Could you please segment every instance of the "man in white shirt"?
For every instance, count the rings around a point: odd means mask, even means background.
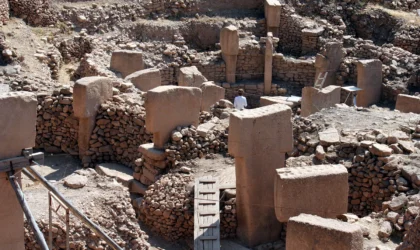
[[[236,96],[234,100],[234,105],[235,109],[242,110],[246,107],[247,107],[247,102],[246,97],[243,96],[244,92],[244,90],[243,89],[239,89],[237,98]]]

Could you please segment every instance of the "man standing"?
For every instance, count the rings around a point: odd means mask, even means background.
[[[239,89],[237,98],[236,96],[234,100],[234,105],[235,109],[242,110],[246,107],[247,107],[247,102],[246,97],[243,96],[244,92],[244,90],[243,89]]]

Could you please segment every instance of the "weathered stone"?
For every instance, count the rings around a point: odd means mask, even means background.
[[[180,70],[178,78],[178,86],[191,87],[196,87],[200,88],[203,83],[208,81],[197,68],[196,66],[192,66],[190,67],[186,67],[180,68]]]
[[[161,77],[160,70],[155,68],[150,68],[152,69],[146,69],[135,72],[129,75],[124,79],[127,81],[131,81],[135,87],[145,92],[150,90],[159,86],[161,86]]]
[[[360,226],[332,219],[327,219],[312,215],[302,214],[298,216],[290,218],[287,227],[286,249],[297,250],[310,250],[315,249],[354,250],[358,250],[363,249],[363,234]]]
[[[225,97],[225,89],[214,84],[214,82],[206,82],[201,85],[202,94],[201,111],[210,111],[211,106],[212,106],[222,99],[226,98]]]
[[[348,201],[348,192],[349,190],[347,169],[342,165],[318,165],[314,166],[277,169],[277,174],[275,180],[275,206],[277,219],[281,222],[287,222],[290,217],[296,216],[302,213],[306,213],[331,218],[335,218],[339,215],[346,213]]]
[[[381,238],[389,238],[391,236],[392,230],[392,225],[389,221],[385,221],[381,223],[380,226],[378,233],[378,236]]]
[[[133,73],[144,69],[143,55],[142,52],[137,51],[121,50],[117,50],[112,53],[110,68],[113,70],[120,72],[123,78],[124,78]]]
[[[393,152],[393,150],[388,146],[383,144],[379,144],[375,143],[369,149],[370,152],[375,155],[383,157],[390,156]]]
[[[375,60],[360,60],[357,64],[357,87],[361,88],[362,90],[358,92],[357,99],[357,106],[366,107],[377,103],[380,101],[382,85],[382,62],[376,58]]]
[[[88,182],[88,178],[85,176],[77,174],[72,174],[64,179],[64,186],[74,189],[78,189],[83,187],[86,186],[87,182]]]
[[[98,164],[95,169],[100,174],[115,178],[125,186],[128,186],[129,182],[133,179],[133,170],[130,168],[120,164],[112,163],[101,163],[103,164]]]
[[[301,114],[304,118],[323,109],[333,107],[340,102],[341,92],[341,87],[332,85],[321,90],[311,87],[305,87],[302,92],[302,101],[301,110],[302,108]]]
[[[323,131],[319,133],[320,144],[323,146],[327,146],[334,145],[338,144],[340,141],[340,136],[337,129],[335,128],[330,128],[328,129]]]

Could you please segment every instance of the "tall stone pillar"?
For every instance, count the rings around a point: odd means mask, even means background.
[[[274,185],[276,170],[285,166],[285,153],[293,149],[292,121],[291,123],[292,111],[288,106],[280,104],[275,104],[255,109],[232,113],[230,117],[229,146],[229,153],[235,157],[236,166],[237,215],[238,223],[237,235],[247,246],[252,247],[262,244],[275,241],[279,239],[282,228],[280,223],[276,219],[274,203]]]
[[[280,26],[281,5],[281,3],[277,0],[265,0],[265,15],[267,27],[267,32],[272,32],[272,34],[276,37],[278,37],[278,30]]]
[[[379,102],[381,97],[382,83],[382,62],[377,59],[372,60],[359,60],[357,64],[357,87],[363,89],[357,93],[357,106],[363,107],[367,107],[371,105],[375,104]]]
[[[12,157],[21,156],[22,149],[35,147],[37,108],[37,101],[36,97],[33,93],[25,92],[12,92],[10,93],[0,93],[0,160],[4,160]],[[0,249],[5,250],[24,250],[24,215],[15,193],[7,177],[7,173],[3,172],[0,175],[0,185],[1,189],[0,196],[1,203],[0,208],[0,236]],[[20,181],[20,173],[15,175]]]
[[[273,43],[273,36],[272,32],[268,32],[266,41],[265,62],[265,66],[264,71],[265,69],[264,76],[264,93],[265,95],[269,95],[271,90],[272,81],[272,77],[273,57],[274,48]]]
[[[79,150],[79,157],[83,160],[89,148],[89,143],[90,137],[95,125],[96,116],[99,106],[112,97],[113,93],[111,79],[104,77],[87,77],[79,80],[74,84],[73,99],[74,114],[79,120],[78,142]]]
[[[327,78],[324,83],[323,87],[325,87],[336,84],[336,74],[344,57],[343,47],[342,43],[336,42],[330,42],[325,45],[324,52],[317,54],[315,62],[316,73],[315,78],[315,83],[321,73],[323,78],[326,71],[328,73]]]
[[[199,116],[202,98],[202,93],[201,89],[194,87],[161,86],[147,92],[147,96],[145,104],[147,116],[146,117],[146,127],[149,132],[153,133],[154,148],[163,149],[165,144],[169,139],[172,131],[176,129],[179,126],[186,126],[193,125],[197,127],[199,123]]]
[[[229,25],[221,30],[220,39],[222,54],[224,60],[226,65],[226,81],[229,83],[236,83],[236,72],[237,58],[239,51],[239,35],[238,28],[232,25]]]

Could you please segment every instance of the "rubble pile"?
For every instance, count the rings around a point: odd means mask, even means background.
[[[51,94],[38,94],[37,122],[36,127],[37,134],[36,139],[36,148],[43,148],[46,152],[55,153],[65,152],[74,155],[78,155],[78,119],[74,117],[73,106],[72,87],[65,87],[56,90]]]
[[[16,17],[21,17],[26,20],[30,24],[36,26],[46,26],[55,24],[56,20],[55,10],[52,7],[52,0],[9,0],[9,3],[11,11]]]
[[[185,161],[204,157],[209,154],[220,153],[227,152],[227,137],[228,135],[226,130],[227,126],[218,124],[218,117],[209,122],[201,125],[197,128],[193,126],[185,127],[179,127],[172,132],[170,141],[165,146],[165,151],[169,167],[173,167],[176,166],[178,161]]]
[[[403,250],[416,249],[420,248],[420,216],[417,216],[417,217],[411,226],[408,232],[404,238],[403,244],[399,246],[398,245],[397,250]]]
[[[96,125],[93,131],[90,142],[90,147],[87,154],[88,156],[83,159],[84,166],[93,166],[94,163],[111,161],[121,163],[131,167],[135,166],[135,160],[139,158],[138,146],[151,141],[152,135],[147,132],[145,128],[145,108],[139,104],[109,101],[100,106],[96,119]]]
[[[176,241],[187,237],[192,239],[194,228],[194,211],[194,196],[192,188],[188,186],[194,180],[193,176],[175,173],[166,175],[149,187],[140,206],[139,218],[155,232],[169,240]]]
[[[56,46],[59,50],[62,56],[65,63],[69,63],[73,60],[79,60],[86,54],[87,54],[91,53],[93,49],[92,38],[84,35],[77,35],[72,38],[65,40],[62,41],[58,44]]]
[[[385,219],[381,224],[380,230],[378,233],[380,237],[385,239],[390,238],[391,234],[398,235],[402,236],[408,233],[415,222],[416,217],[420,214],[420,194],[412,195],[408,195],[402,194],[395,197],[391,200],[383,203],[382,207],[383,213],[380,214]]]
[[[149,186],[144,196],[138,212],[140,220],[150,227],[155,232],[169,240],[176,241],[187,238],[192,240],[194,228],[194,176],[180,173],[170,173],[165,175],[155,183]],[[221,238],[232,238],[236,236],[237,219],[236,218],[236,194],[235,190],[226,190],[221,192],[220,213]]]
[[[215,104],[211,109],[213,116],[217,117],[220,119],[225,119],[229,117],[231,112],[234,112],[233,103],[228,100],[224,99],[223,99],[219,101],[215,103]]]
[[[85,213],[94,223],[100,225],[113,240],[123,248],[128,249],[132,249],[145,250],[150,248],[150,244],[147,242],[148,236],[140,228],[136,219],[135,212],[130,203],[130,198],[128,193],[124,195],[113,196],[104,200],[106,212],[98,215],[92,215],[88,212]],[[96,235],[76,218],[71,215],[70,222],[70,230],[69,245],[71,249],[112,249],[108,244]],[[64,223],[59,220],[55,220],[52,226],[53,246],[58,249],[65,249],[66,245],[66,227]],[[34,235],[28,223],[25,220],[25,249],[30,250],[41,249],[37,243]],[[36,222],[48,240],[49,229],[49,225],[48,221],[41,220]]]

